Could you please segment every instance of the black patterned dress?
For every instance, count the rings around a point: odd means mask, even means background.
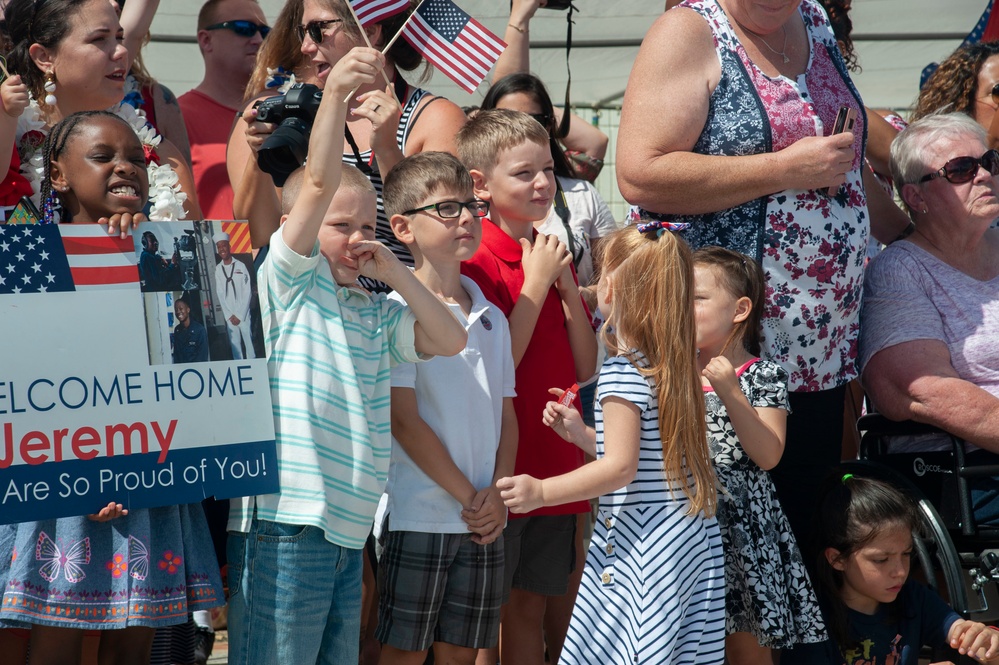
[[[797,545],[768,473],[751,460],[740,444],[722,401],[711,389],[705,387],[708,441],[719,485],[717,517],[722,536],[725,564],[726,594],[726,633],[745,632],[753,634],[761,645],[776,649],[825,640],[826,633],[818,605]],[[755,359],[738,369],[740,387],[753,407],[787,409],[787,373],[781,366],[769,361]]]

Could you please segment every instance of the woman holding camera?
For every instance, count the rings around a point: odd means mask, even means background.
[[[413,264],[407,249],[396,240],[388,225],[381,199],[381,179],[403,156],[429,150],[455,152],[454,136],[465,120],[464,112],[453,103],[407,83],[399,71],[413,71],[423,64],[423,57],[403,39],[398,39],[388,51],[386,71],[391,84],[383,79],[373,85],[360,87],[351,103],[344,146],[344,160],[358,167],[370,178],[378,193],[378,224],[375,236],[408,264]],[[255,108],[244,111],[245,132],[234,131],[230,141],[227,161],[231,178],[237,188],[235,216],[251,219],[251,235],[255,247],[265,244],[281,218],[279,199],[270,177],[259,169],[255,155],[274,130],[274,125],[257,121]],[[287,7],[297,4],[303,9],[295,29],[279,33],[277,25],[268,40],[282,39],[284,44],[273,43],[272,48],[287,52],[291,39],[297,39],[301,53],[311,64],[315,83],[322,89],[329,70],[353,47],[365,45],[365,38],[344,0],[290,0]],[[405,22],[409,12],[405,12],[363,29],[373,48],[383,49]],[[252,195],[241,201],[240,192]]]

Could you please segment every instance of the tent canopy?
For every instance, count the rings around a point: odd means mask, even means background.
[[[909,108],[917,96],[920,72],[929,62],[943,60],[973,28],[989,2],[981,0],[854,0],[851,13],[855,44],[863,70],[854,77],[867,106],[879,108]],[[619,106],[631,67],[646,30],[662,12],[665,0],[617,0],[605,3],[595,0],[575,0],[576,7],[571,64],[573,105],[611,108]],[[173,0],[162,3],[152,27],[153,41],[146,49],[145,60],[153,75],[179,95],[198,84],[204,70],[194,37],[199,0]],[[565,46],[566,16],[564,11],[540,9],[531,25],[531,69],[546,82],[556,102],[564,97],[566,78]],[[460,6],[500,36],[505,32],[509,6],[507,0],[457,0]],[[478,104],[488,85],[488,79],[473,96],[466,93],[436,71],[427,87],[463,105]],[[283,4],[280,0],[259,0],[267,16],[273,21]]]

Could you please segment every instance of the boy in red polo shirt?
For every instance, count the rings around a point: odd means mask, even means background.
[[[519,442],[514,473],[546,478],[571,471],[584,463],[582,452],[543,424],[541,417],[552,386],[565,388],[589,378],[596,368],[597,346],[589,316],[581,301],[568,250],[556,237],[535,233],[533,223],[545,220],[555,192],[555,178],[547,131],[528,114],[496,109],[479,112],[457,133],[459,157],[472,174],[475,196],[490,203],[490,217],[483,225],[482,245],[473,257],[462,265],[462,272],[476,281],[487,299],[497,305],[509,319],[517,392],[514,403],[519,425]],[[536,510],[525,515],[512,515],[504,534],[506,554],[505,583],[510,592],[502,612],[501,650],[504,661],[527,665],[543,665],[545,645],[543,627],[547,597],[565,595],[573,565],[576,515],[591,510],[587,501]],[[549,645],[550,652],[559,652],[562,645]]]

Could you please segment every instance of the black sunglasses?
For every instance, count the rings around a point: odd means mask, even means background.
[[[306,26],[298,25],[296,29],[300,41],[303,42],[307,33],[315,44],[321,44],[325,39],[325,30],[331,25],[342,22],[342,19],[336,19],[310,21]]]
[[[987,151],[979,158],[968,156],[962,156],[951,159],[941,168],[934,172],[922,177],[919,181],[920,183],[928,181],[938,177],[943,177],[953,184],[961,184],[973,180],[978,173],[979,167],[984,167],[992,176],[999,175],[999,152],[993,149]]]
[[[467,202],[451,201],[444,201],[414,209],[404,211],[402,215],[408,215],[433,209],[436,211],[437,215],[443,219],[452,219],[460,217],[462,208],[466,208],[473,217],[480,218],[487,216],[490,208],[489,202],[478,200],[472,200]]]
[[[996,83],[992,88],[991,93],[991,97],[994,103],[999,104],[999,83]]]
[[[259,31],[261,38],[265,38],[271,30],[269,26],[257,23],[247,20],[233,20],[231,21],[226,21],[208,26],[204,29],[209,31],[223,29],[229,30],[242,37],[251,38]]]
[[[554,118],[550,115],[542,113],[540,114],[535,114],[528,114],[533,118],[547,130],[549,129],[553,119]]]

